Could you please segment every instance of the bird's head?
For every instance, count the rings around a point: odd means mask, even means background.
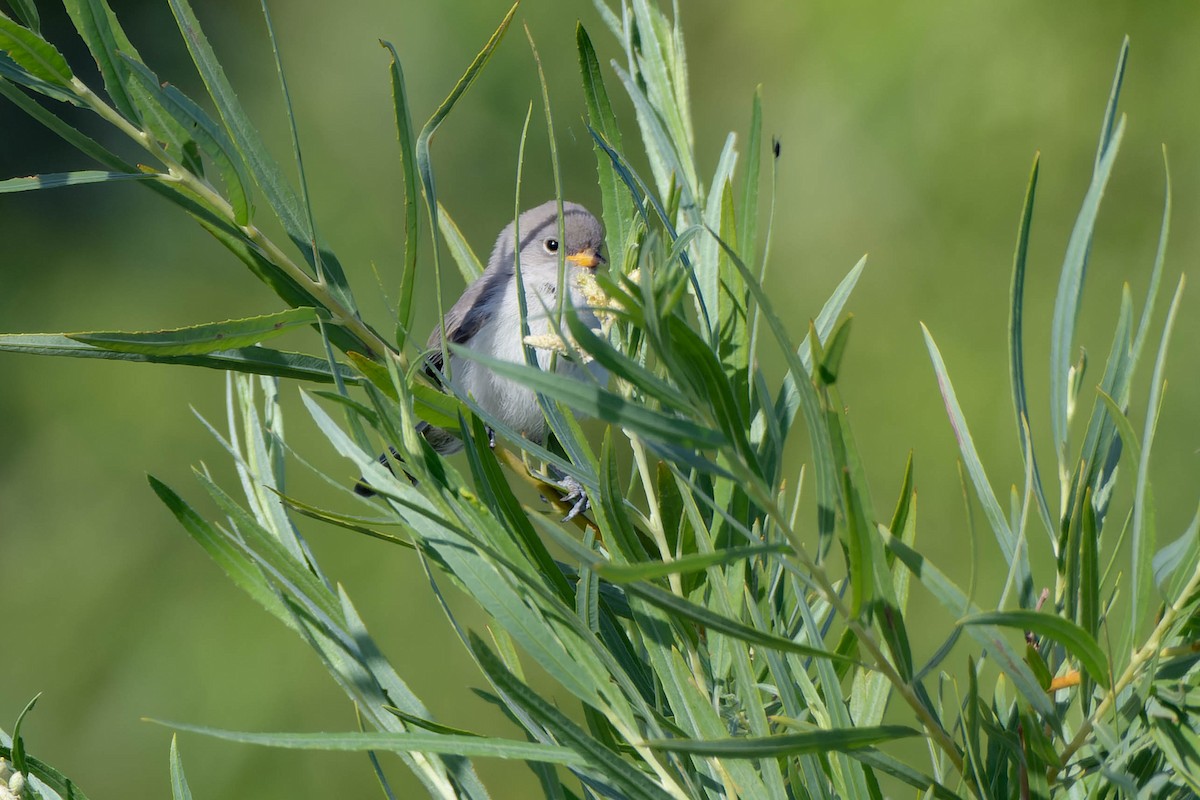
[[[502,258],[508,257],[510,264],[515,235],[520,236],[520,266],[523,277],[544,282],[556,282],[560,255],[565,258],[568,271],[579,269],[594,273],[597,268],[605,263],[603,251],[604,232],[601,223],[580,204],[563,202],[563,227],[560,235],[557,202],[553,200],[521,214],[517,222],[516,235],[511,225],[502,233],[496,247]]]

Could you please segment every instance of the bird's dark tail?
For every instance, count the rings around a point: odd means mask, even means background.
[[[463,443],[459,437],[448,431],[422,421],[417,424],[416,429],[439,454],[448,455],[455,453],[463,448]],[[390,453],[382,453],[377,460],[395,475],[395,471],[392,465],[392,461],[402,464],[404,460],[395,448],[389,446]],[[360,478],[353,490],[361,496],[370,498],[377,494],[368,483],[365,478]],[[417,479],[405,469],[405,475],[415,487],[418,483]],[[494,434],[489,430],[490,444],[494,447]]]
[[[379,463],[387,468],[394,476],[395,472],[391,463],[393,459],[399,463],[403,463],[403,459],[398,451],[393,447],[389,447],[390,457],[388,452],[382,453],[378,458]],[[374,497],[377,493],[364,478],[360,478],[354,487],[355,493],[363,497]],[[414,486],[418,483],[417,479],[405,470],[405,474]]]

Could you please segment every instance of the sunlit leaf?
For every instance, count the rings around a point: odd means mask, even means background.
[[[127,180],[145,180],[159,178],[159,175],[152,173],[126,173],[87,170],[65,173],[55,173],[0,180],[0,193],[13,193],[33,190],[57,188],[79,185]]]
[[[647,741],[648,746],[673,752],[728,758],[754,758],[790,756],[823,751],[848,751],[892,740],[920,735],[919,731],[903,726],[877,726],[846,729],[816,730],[804,733],[783,734],[759,738],[734,738],[719,740],[691,740],[679,739]]]
[[[170,757],[170,768],[173,800],[191,800],[192,795],[185,776],[182,762],[177,745],[177,737],[173,735],[171,740]]]
[[[0,50],[6,51],[11,59],[32,75],[54,85],[69,89],[74,76],[64,57],[57,49],[35,32],[17,23],[0,11]]]
[[[175,722],[149,720],[171,728],[240,743],[288,749],[359,752],[373,750],[407,753],[435,753],[460,756],[526,760],[573,765],[587,763],[578,753],[566,747],[470,735],[445,735],[433,733],[365,732],[321,733],[255,733],[224,730]]]
[[[92,332],[68,334],[69,339],[122,353],[170,356],[205,355],[221,351],[246,348],[295,328],[314,324],[325,315],[316,308],[297,308],[269,315],[152,332]]]
[[[32,354],[176,364],[267,375],[326,383],[333,383],[333,377],[328,360],[303,354],[280,351],[259,347],[248,347],[214,351],[199,355],[170,355],[155,353],[122,352],[77,341],[72,338],[75,334],[0,334],[0,351],[17,352]],[[342,380],[356,384],[361,379],[351,370],[339,364]]]

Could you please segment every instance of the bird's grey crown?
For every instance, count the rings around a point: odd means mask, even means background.
[[[496,242],[489,260],[489,269],[496,265],[512,273],[514,237],[520,233],[520,251],[523,257],[530,252],[527,248],[550,238],[558,238],[557,200],[551,200],[521,214],[515,224],[511,223],[502,231]],[[568,255],[589,250],[599,253],[603,244],[603,229],[599,221],[585,208],[579,204],[563,201],[563,220],[565,251]]]

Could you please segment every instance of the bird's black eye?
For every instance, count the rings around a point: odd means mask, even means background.
[[[557,253],[559,246],[559,241],[553,238],[548,238],[544,243],[545,250],[549,253]]]

